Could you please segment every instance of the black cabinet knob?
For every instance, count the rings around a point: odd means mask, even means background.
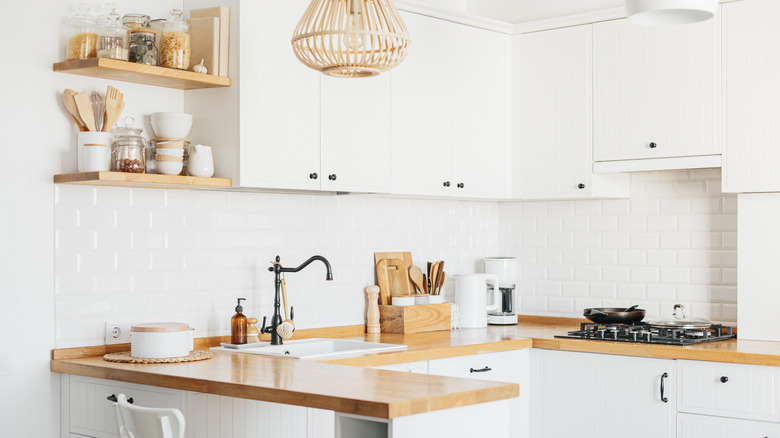
[[[728,378],[727,376],[721,376],[720,378],[720,382],[723,383],[727,383],[729,379]]]
[[[116,403],[118,400],[115,394],[113,394],[107,397],[108,402],[109,401]],[[132,397],[130,398],[128,398],[127,401],[129,404],[133,404],[134,401]]]
[[[328,176],[328,179],[332,181],[333,181],[337,180],[337,176],[336,174],[332,174]]]
[[[657,143],[653,142],[652,141],[649,145],[650,148],[655,148],[657,147]]]
[[[449,181],[445,181],[443,184],[444,187],[450,187],[450,183]]]
[[[464,183],[459,183],[458,182],[457,187],[462,189],[463,187],[464,189]]]
[[[315,180],[318,178],[318,174],[316,173],[312,173],[309,175],[310,179]]]
[[[581,183],[577,185],[578,189],[585,189],[585,187],[586,187],[584,183]]]

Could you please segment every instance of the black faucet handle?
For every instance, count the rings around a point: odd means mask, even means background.
[[[265,316],[263,316],[262,328],[260,329],[260,333],[265,333],[266,331],[266,323],[267,317]]]
[[[294,320],[294,307],[292,306],[290,306],[290,312],[289,317],[291,321]]]

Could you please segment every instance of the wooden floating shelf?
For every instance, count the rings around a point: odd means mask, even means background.
[[[145,188],[180,189],[202,189],[231,188],[232,180],[228,178],[210,178],[187,176],[176,176],[156,174],[138,174],[132,173],[100,171],[69,174],[54,175],[54,184],[73,184],[103,186]]]
[[[129,82],[184,90],[210,88],[228,87],[232,84],[230,78],[226,77],[197,73],[189,71],[146,65],[105,58],[92,58],[90,59],[53,63],[53,71],[85,76]]]

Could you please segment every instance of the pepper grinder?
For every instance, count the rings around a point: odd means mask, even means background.
[[[381,332],[379,318],[378,298],[381,289],[375,285],[369,285],[365,290],[368,297],[367,320],[367,327],[366,332],[369,334],[378,334]]]

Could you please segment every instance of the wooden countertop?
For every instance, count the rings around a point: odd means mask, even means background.
[[[578,328],[578,321],[573,319],[521,317],[521,323],[516,326],[491,326],[486,329],[466,329],[407,335],[382,334],[378,335],[359,334],[360,326],[337,330],[331,329],[302,331],[301,337],[327,336],[408,345],[408,350],[317,363],[309,361],[216,351],[213,359],[199,362],[160,365],[111,363],[102,360],[102,353],[122,347],[92,347],[54,351],[50,369],[55,372],[116,380],[207,393],[324,409],[382,418],[391,418],[516,397],[519,393],[518,385],[476,380],[377,370],[368,367],[535,347],[547,349],[651,357],[780,366],[780,342],[736,340],[716,342],[684,347],[553,338],[557,335]],[[220,338],[211,338],[198,342],[201,348],[218,345]]]

